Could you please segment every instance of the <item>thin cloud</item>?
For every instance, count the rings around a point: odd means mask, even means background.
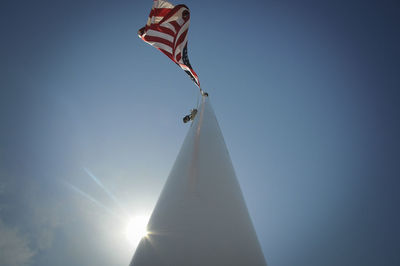
[[[0,265],[17,266],[26,266],[31,265],[35,252],[30,249],[29,244],[29,239],[25,236],[18,232],[17,228],[13,228],[7,227],[0,219]]]

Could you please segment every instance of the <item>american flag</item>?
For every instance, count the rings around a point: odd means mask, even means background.
[[[163,0],[154,0],[153,6],[150,13],[146,26],[138,30],[138,34],[141,39],[153,46],[165,54],[185,71],[200,89],[199,78],[192,68],[189,61],[187,53],[187,37],[190,20],[190,12],[187,6],[183,5],[179,5],[175,6],[168,2]]]

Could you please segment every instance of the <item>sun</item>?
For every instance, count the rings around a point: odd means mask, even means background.
[[[129,242],[130,243],[135,246],[137,246],[142,238],[148,235],[147,226],[149,220],[149,216],[139,215],[137,216],[131,217],[127,223],[126,229],[125,231],[126,237]]]

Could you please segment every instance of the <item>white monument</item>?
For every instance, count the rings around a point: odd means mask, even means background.
[[[213,266],[252,266],[267,265],[249,215],[230,157],[217,121],[207,96],[203,96],[201,105],[185,139],[178,156],[155,207],[147,227],[149,234],[140,241],[130,265],[131,266],[192,266],[196,265]]]

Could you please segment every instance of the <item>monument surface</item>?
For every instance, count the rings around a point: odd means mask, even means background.
[[[226,146],[220,129],[212,108],[207,97],[203,95],[201,105],[185,139],[183,144],[153,212],[148,225],[148,235],[142,239],[129,266],[190,266],[194,265],[215,266],[257,266],[266,265],[265,260],[254,229]]]

